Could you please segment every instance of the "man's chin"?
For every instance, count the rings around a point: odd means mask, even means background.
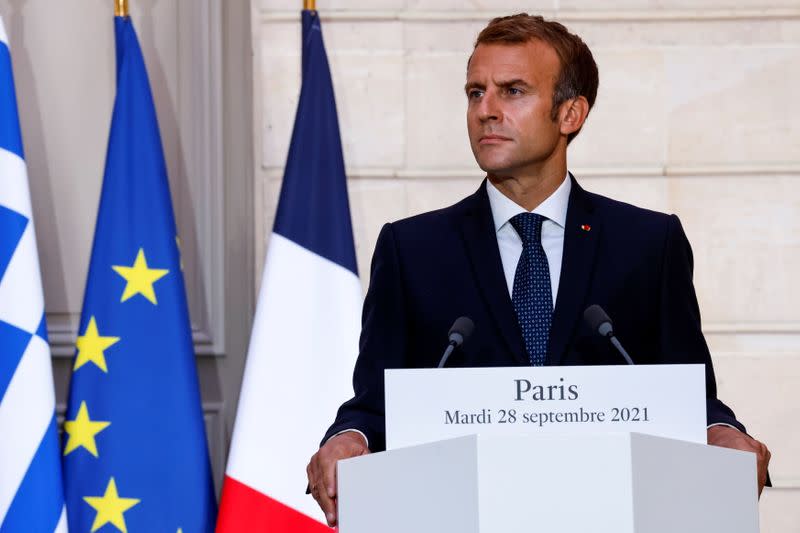
[[[502,179],[511,175],[513,175],[513,169],[506,166],[499,165],[495,164],[489,164],[481,163],[479,160],[478,163],[479,167],[491,177],[497,177],[498,179]]]
[[[504,161],[497,157],[485,157],[489,154],[485,154],[477,153],[475,159],[478,165],[484,172],[490,173],[501,172],[508,167],[507,161]]]

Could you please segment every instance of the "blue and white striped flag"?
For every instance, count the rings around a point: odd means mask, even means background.
[[[7,35],[0,17],[0,533],[67,532],[64,504],[50,352],[47,340],[43,296],[30,198],[19,123]]]

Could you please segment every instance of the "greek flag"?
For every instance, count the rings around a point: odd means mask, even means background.
[[[44,302],[31,206],[18,116],[8,40],[0,17],[0,533],[67,532],[63,493],[51,362],[46,330]]]

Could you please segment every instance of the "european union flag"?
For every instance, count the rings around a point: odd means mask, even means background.
[[[131,19],[118,16],[115,20],[117,71],[117,93],[113,113],[103,186],[77,342],[64,437],[65,490],[70,531],[78,532],[213,532],[216,511],[177,236],[159,130],[144,62]]]

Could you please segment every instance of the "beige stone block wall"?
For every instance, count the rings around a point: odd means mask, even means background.
[[[773,450],[772,476],[777,487],[766,492],[760,506],[763,532],[792,533],[800,531],[800,407],[796,389],[800,379],[800,282],[800,98],[800,3],[796,0],[546,0],[521,3],[509,0],[485,0],[424,2],[420,0],[318,0],[335,86],[342,131],[359,268],[366,287],[370,256],[383,223],[453,203],[476,189],[482,176],[472,158],[466,136],[463,86],[466,62],[477,32],[493,16],[526,10],[557,18],[585,39],[595,54],[602,80],[597,103],[583,132],[570,148],[570,167],[587,189],[652,209],[679,214],[694,249],[696,285],[707,339],[714,354],[720,393],[752,431]],[[258,148],[256,164],[256,259],[259,272],[273,217],[299,90],[299,3],[286,0],[254,0],[255,65]]]

